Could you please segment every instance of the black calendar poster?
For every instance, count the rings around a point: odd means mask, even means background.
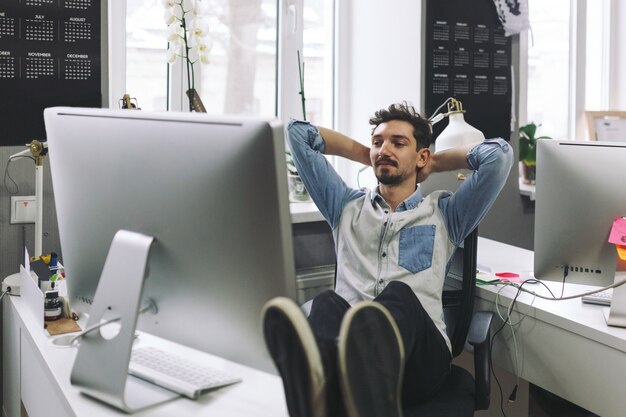
[[[493,0],[425,0],[425,33],[424,104],[426,113],[430,115],[449,97],[453,97],[462,102],[467,122],[483,132],[487,138],[500,137],[510,140],[512,93],[511,56],[511,38],[505,36]],[[438,135],[448,124],[445,120],[434,126],[434,134]]]
[[[102,107],[101,68],[101,9],[100,0],[0,0],[0,146],[27,144],[34,139],[45,140],[43,113],[44,108],[54,106]]]

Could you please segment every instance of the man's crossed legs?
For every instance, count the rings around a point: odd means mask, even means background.
[[[439,390],[450,370],[451,356],[444,339],[410,288],[402,282],[391,282],[374,301],[362,302],[351,308],[347,302],[333,291],[327,291],[314,298],[309,319],[294,302],[283,297],[269,301],[263,312],[263,329],[267,347],[282,378],[290,417],[401,417],[403,409],[428,400]]]

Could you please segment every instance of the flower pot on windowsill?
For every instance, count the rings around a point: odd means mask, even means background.
[[[524,184],[535,185],[536,181],[536,167],[537,163],[536,154],[537,142],[541,140],[547,140],[552,138],[546,136],[536,137],[538,125],[532,122],[531,122],[519,128],[519,157],[520,175]]]
[[[524,184],[535,185],[536,183],[536,164],[530,164],[523,161],[519,162],[520,171],[520,175]]]
[[[307,202],[311,201],[310,196],[307,191],[299,175],[288,174],[289,194],[289,198],[290,202]]]

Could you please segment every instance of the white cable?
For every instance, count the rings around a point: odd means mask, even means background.
[[[510,284],[522,291],[533,295],[536,297],[547,300],[556,301],[561,301],[574,299],[589,295],[595,294],[606,290],[618,287],[622,285],[626,284],[626,278],[621,280],[608,286],[604,287],[594,290],[569,296],[562,297],[546,296],[541,295],[529,290],[525,289],[517,284]]]
[[[533,297],[528,309],[524,314],[518,310],[517,313],[521,315],[521,318],[515,323],[512,322],[511,316],[513,312],[516,300],[512,299],[508,307],[506,316],[504,316],[500,310],[499,303],[500,305],[499,296],[503,289],[509,286],[515,288],[519,287],[511,283],[504,283],[504,285],[497,291],[495,304],[497,313],[501,320],[509,326],[510,328],[513,341],[515,360],[514,365],[515,365],[516,385],[519,385],[520,376],[522,367],[518,350],[515,327],[521,324],[524,319],[528,316],[536,298],[537,297]]]
[[[442,119],[445,116],[443,116],[435,121],[434,120],[436,117],[439,111],[450,101],[455,97],[448,97],[433,113],[429,119],[428,119],[431,124],[432,125],[433,125]]]

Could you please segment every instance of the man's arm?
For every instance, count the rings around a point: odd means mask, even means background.
[[[446,160],[440,161],[437,169],[448,168],[454,169],[468,168],[474,171],[463,183],[456,193],[441,198],[439,205],[446,220],[449,236],[453,243],[459,245],[464,239],[481,221],[493,204],[505,184],[514,161],[512,148],[507,142],[501,139],[491,139],[474,146],[466,153],[464,158],[460,157],[464,150],[463,148],[450,150],[454,154],[440,156]],[[465,159],[465,166],[463,164],[460,159]]]
[[[370,165],[370,158],[369,156],[370,148],[345,135],[330,129],[322,127],[318,127],[320,133],[325,143],[325,154],[340,156],[366,165]]]
[[[307,190],[318,208],[331,227],[335,228],[338,224],[342,209],[346,202],[360,195],[362,191],[354,190],[347,186],[330,164],[323,154],[327,153],[327,144],[320,134],[317,128],[306,122],[292,120],[288,125],[286,131],[293,159],[299,174],[302,179]],[[331,137],[331,150],[333,141]]]
[[[467,156],[471,149],[475,147],[479,143],[473,143],[466,145],[452,148],[439,152],[431,154],[430,158],[426,166],[421,169],[418,173],[417,180],[418,183],[424,182],[431,173],[443,172],[462,169],[469,169]]]

